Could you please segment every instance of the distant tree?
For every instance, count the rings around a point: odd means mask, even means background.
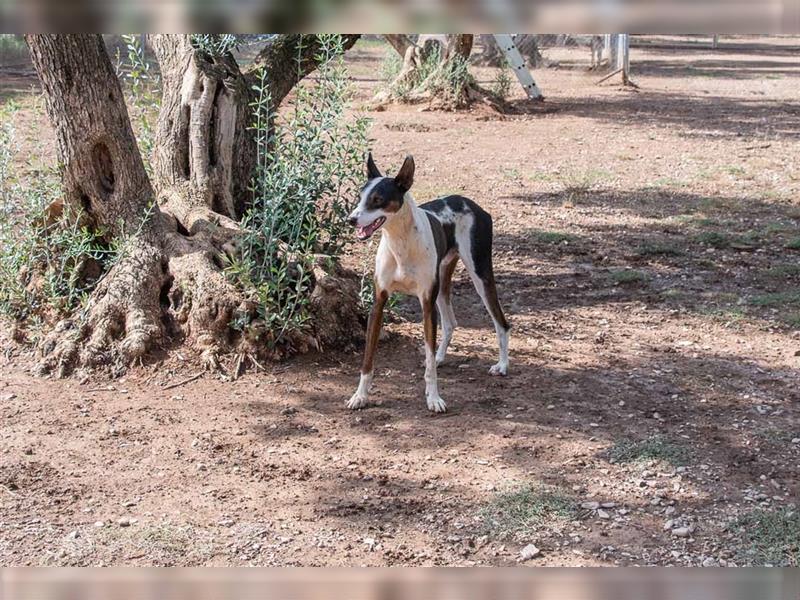
[[[478,100],[486,100],[494,104],[500,100],[490,92],[479,86],[469,72],[469,60],[473,48],[474,34],[422,35],[414,42],[410,36],[402,34],[383,35],[386,40],[402,58],[402,68],[387,88],[376,95],[375,102],[383,102],[398,97],[396,90],[411,90],[400,98],[413,102],[425,100],[451,108],[459,108],[467,106]],[[430,64],[432,58],[436,60],[435,66]]]

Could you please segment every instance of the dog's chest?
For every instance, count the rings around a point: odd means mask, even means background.
[[[379,266],[378,278],[385,287],[394,292],[418,295],[419,293],[429,291],[435,279],[436,263],[435,248],[430,248],[431,244],[423,237],[405,240],[400,244],[394,244],[390,247],[385,248],[385,258]]]

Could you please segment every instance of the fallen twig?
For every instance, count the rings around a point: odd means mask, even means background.
[[[615,75],[621,73],[623,69],[622,68],[618,69],[617,69],[610,73],[605,76],[598,81],[597,80],[596,85],[598,85],[603,82],[609,79]]]
[[[206,371],[201,371],[182,381],[167,385],[162,388],[165,390],[172,389],[186,384],[191,382],[201,377]]]

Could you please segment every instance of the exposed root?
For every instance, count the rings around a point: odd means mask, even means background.
[[[175,248],[169,261],[169,271],[173,278],[170,290],[166,295],[168,300],[167,309],[180,333],[201,355],[201,359],[205,367],[211,370],[221,370],[220,354],[231,349],[231,323],[235,314],[241,307],[244,301],[240,293],[227,279],[222,270],[220,254],[213,246],[199,243],[195,240],[174,240]]]
[[[157,248],[144,242],[130,248],[100,283],[90,297],[85,308],[76,318],[61,320],[40,345],[41,360],[38,366],[39,373],[53,373],[60,377],[68,375],[76,368],[106,368],[116,375],[133,361],[142,357],[162,339],[162,329],[159,317],[159,291],[165,275],[163,267],[163,253]]]
[[[222,371],[221,356],[230,353],[240,356],[232,370],[238,377],[246,362],[258,365],[258,357],[275,358],[290,353],[347,345],[363,337],[363,318],[358,308],[359,276],[336,265],[328,270],[322,268],[322,260],[315,269],[315,286],[310,299],[311,329],[289,335],[280,348],[268,348],[264,340],[268,335],[261,322],[245,335],[233,330],[232,323],[236,315],[255,316],[257,307],[225,277],[220,251],[205,238],[187,238],[175,232],[165,233],[163,247],[154,246],[140,239],[129,241],[130,249],[93,292],[85,309],[77,317],[60,321],[40,345],[39,373],[65,377],[77,370],[100,370],[114,377],[122,374],[131,363],[141,360],[156,347],[174,343],[184,344],[199,352],[201,362],[207,370]]]

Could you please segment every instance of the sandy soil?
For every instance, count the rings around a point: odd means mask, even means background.
[[[495,218],[495,264],[500,295],[512,322],[510,375],[500,379],[487,376],[497,354],[493,329],[463,270],[457,271],[454,300],[458,325],[447,364],[440,369],[440,389],[450,411],[434,417],[425,409],[420,312],[413,302],[401,302],[379,348],[373,407],[356,413],[343,408],[357,382],[361,349],[303,356],[229,382],[209,374],[171,389],[198,371],[189,353],[174,352],[162,364],[137,367],[120,380],[50,380],[30,376],[31,357],[17,348],[0,357],[0,563],[4,565],[517,565],[522,547],[533,543],[542,551],[525,565],[721,565],[746,563],[731,522],[754,508],[787,508],[797,501],[800,448],[800,250],[786,248],[800,238],[798,40],[784,38],[754,47],[706,49],[633,48],[631,58],[639,91],[595,83],[599,76],[586,71],[589,49],[550,50],[559,67],[535,72],[548,107],[505,117],[488,112],[437,113],[406,106],[372,113],[372,147],[380,166],[396,169],[405,153],[413,153],[418,167],[414,194],[420,202],[451,191],[471,196]],[[525,531],[502,532],[484,516],[504,493],[526,484],[547,486],[577,507]],[[53,141],[40,105],[22,82],[2,97],[24,104],[16,128],[32,154],[50,161]],[[348,56],[362,103],[375,92],[383,46],[362,42]],[[664,443],[661,459],[627,462],[613,459],[628,439]],[[371,249],[361,246],[347,259],[357,266]],[[477,69],[478,79],[489,82],[495,70]]]

